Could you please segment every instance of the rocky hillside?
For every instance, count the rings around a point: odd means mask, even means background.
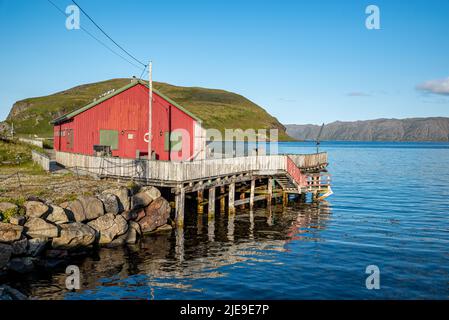
[[[154,87],[195,114],[203,120],[206,127],[222,130],[226,128],[257,129],[264,129],[277,128],[281,139],[286,140],[290,139],[285,132],[285,127],[274,117],[269,114],[261,107],[240,95],[222,90],[193,87],[181,87],[168,84],[155,82]],[[7,129],[7,124],[13,122],[17,134],[36,134],[42,136],[52,136],[51,120],[86,105],[106,92],[112,89],[117,89],[129,83],[130,79],[112,79],[112,80],[82,85],[67,90],[43,97],[30,98],[16,102],[13,106],[7,118],[6,123],[0,124],[0,128]]]
[[[347,122],[336,121],[325,125],[321,137],[322,140],[342,140],[365,141],[449,141],[449,118],[437,117],[431,117],[427,118],[389,119],[380,119],[363,121]],[[315,140],[320,129],[320,125],[286,125],[288,135],[300,140]]]

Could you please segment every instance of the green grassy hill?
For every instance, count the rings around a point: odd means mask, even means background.
[[[154,87],[202,119],[206,128],[215,128],[222,131],[226,128],[257,129],[263,129],[278,128],[280,140],[292,140],[285,132],[285,127],[274,117],[267,113],[264,109],[240,95],[222,90],[193,87],[181,87],[168,84],[155,82]],[[129,83],[131,79],[112,79],[112,80],[82,85],[67,90],[43,97],[30,98],[16,102],[13,106],[6,121],[9,125],[13,121],[16,133],[20,135],[35,134],[41,136],[52,136],[52,129],[51,120],[86,105],[104,93],[112,89],[117,89]]]

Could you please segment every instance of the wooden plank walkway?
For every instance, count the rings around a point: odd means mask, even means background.
[[[109,157],[100,157],[61,152],[56,152],[55,158],[57,163],[69,168],[74,169],[81,174],[92,174],[101,177],[131,179],[146,184],[169,188],[175,196],[175,217],[178,225],[183,225],[186,193],[198,192],[198,213],[203,212],[202,207],[207,202],[209,215],[215,213],[215,200],[220,198],[220,206],[224,206],[224,197],[228,196],[228,213],[234,213],[236,205],[243,205],[247,203],[252,207],[255,201],[266,199],[267,205],[271,205],[272,197],[282,196],[284,203],[288,202],[288,193],[294,193],[298,194],[313,193],[315,199],[320,193],[328,191],[330,184],[330,176],[324,173],[328,163],[327,153],[292,155],[281,154],[277,155],[257,155],[232,158],[214,159],[180,162],[161,161],[142,159],[129,159]],[[265,195],[255,195],[255,189],[256,180],[266,187]],[[236,190],[236,184],[245,187],[250,183],[250,198],[245,197],[246,191]],[[273,186],[276,182],[281,186],[282,192],[273,192]],[[208,200],[204,201],[203,193],[206,189],[208,193]],[[240,199],[235,199],[236,192],[240,193]],[[215,189],[219,188],[220,195]]]

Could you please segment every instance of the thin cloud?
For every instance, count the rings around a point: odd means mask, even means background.
[[[371,96],[370,94],[365,92],[356,91],[354,92],[350,92],[346,95],[348,96],[353,97],[364,97]]]
[[[449,77],[445,79],[442,79],[430,80],[421,84],[416,87],[417,89],[426,93],[429,93],[441,95],[449,95]]]

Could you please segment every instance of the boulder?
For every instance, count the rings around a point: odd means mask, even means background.
[[[49,212],[49,207],[45,204],[41,202],[37,201],[26,201],[24,205],[24,206],[26,210],[26,216],[29,217],[40,218],[42,217]]]
[[[158,232],[168,232],[172,231],[173,227],[169,224],[164,224],[166,225],[163,225],[159,227],[155,230],[153,231]]]
[[[153,200],[153,199],[148,193],[144,192],[140,192],[138,193],[132,197],[131,202],[132,210],[137,210],[141,208],[143,208],[149,205]]]
[[[45,255],[46,258],[53,259],[63,259],[68,257],[68,253],[69,254],[67,250],[55,249],[48,249],[50,250],[46,250]]]
[[[21,216],[21,215],[16,214],[11,217],[10,218],[9,222],[12,224],[20,226],[23,226],[25,224],[26,218],[25,216]]]
[[[5,267],[8,263],[11,257],[12,253],[12,249],[11,245],[5,244],[0,243],[0,270]]]
[[[126,220],[120,215],[115,215],[111,213],[107,213],[106,215],[102,216],[95,220],[88,223],[89,226],[99,232],[99,244],[106,244],[112,242],[114,238],[123,234],[127,232],[128,228],[128,224]]]
[[[141,235],[141,231],[140,226],[137,222],[131,221],[129,221],[129,226],[128,231],[124,234],[118,237],[117,239],[120,239],[121,242],[128,244],[134,244],[137,242],[138,238]]]
[[[27,297],[23,294],[17,290],[7,285],[1,285],[0,288],[0,300],[27,300]]]
[[[53,238],[59,236],[59,230],[57,226],[44,220],[40,218],[30,218],[25,224],[26,233],[29,237],[34,238]]]
[[[138,221],[139,224],[143,233],[150,232],[163,225],[166,224],[169,218],[171,209],[168,201],[161,197],[159,197],[154,201],[147,207],[145,209],[145,217],[144,217]]]
[[[12,254],[15,255],[21,255],[27,252],[28,243],[28,239],[26,237],[22,237],[22,239],[15,241],[11,243],[12,250]]]
[[[70,221],[68,216],[66,213],[65,209],[59,206],[54,205],[50,205],[50,209],[51,211],[49,215],[47,216],[46,220],[59,225],[60,224],[66,223]]]
[[[0,213],[7,213],[5,212],[17,213],[18,211],[18,206],[15,204],[7,202],[0,202]]]
[[[20,239],[22,235],[23,229],[23,227],[21,226],[16,225],[8,223],[1,223],[0,221],[0,242],[9,243]]]
[[[8,269],[18,273],[28,273],[34,270],[34,262],[36,258],[30,257],[18,257],[16,258],[12,258],[9,262],[7,266]]]
[[[93,220],[103,215],[104,213],[103,203],[98,198],[92,197],[82,196],[75,200],[71,201],[68,205],[68,209],[73,213],[73,220],[77,222],[82,222],[86,221]]]
[[[106,190],[101,193],[106,194],[113,194],[118,197],[119,203],[119,212],[130,210],[130,196],[128,188],[124,187],[118,187],[120,188],[115,188]]]
[[[26,254],[29,256],[35,257],[41,254],[42,252],[45,248],[48,242],[48,239],[38,238],[34,238],[36,239],[32,239],[28,240],[28,246]]]
[[[102,192],[98,197],[102,202],[104,206],[104,210],[106,213],[110,213],[117,214],[121,212],[120,207],[120,201],[118,197],[115,194]]]
[[[153,186],[145,186],[147,187],[142,187],[140,190],[140,192],[144,192],[148,194],[153,200],[153,201],[160,197],[161,197],[161,193],[159,189]]]
[[[126,221],[135,220],[138,216],[138,212],[134,210],[129,210],[125,211],[120,214]]]
[[[70,223],[61,225],[60,236],[57,238],[53,238],[52,247],[58,249],[72,249],[89,246],[89,245],[93,244],[96,238],[96,231],[89,226],[78,222],[73,222],[75,223]]]
[[[145,210],[143,209],[141,209],[137,211],[137,214],[135,219],[133,220],[137,221],[141,220],[144,216],[145,218],[146,213],[145,215]]]

